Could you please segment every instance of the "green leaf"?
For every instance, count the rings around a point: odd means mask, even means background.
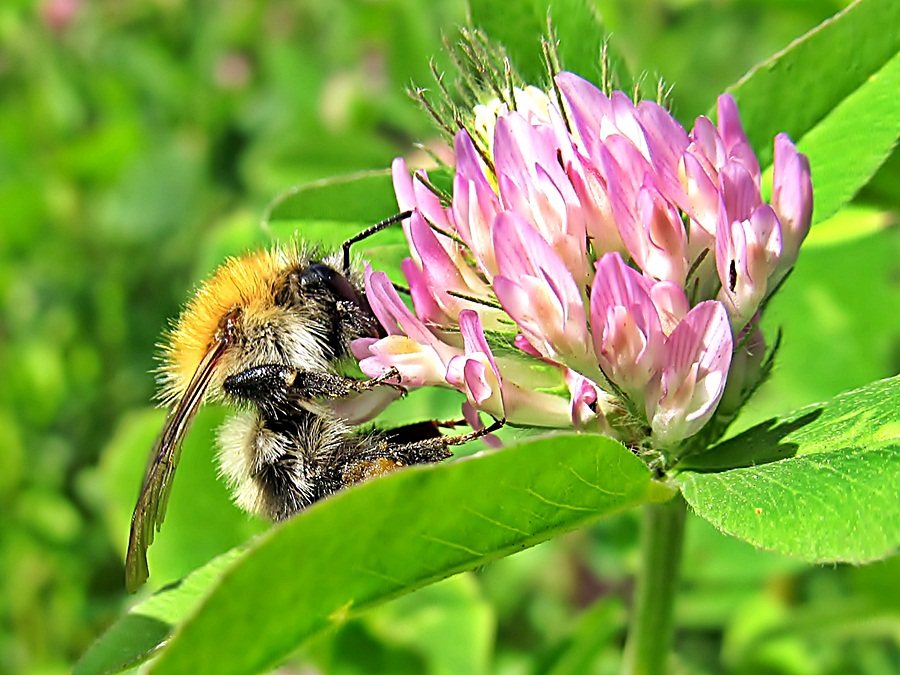
[[[248,673],[273,667],[310,636],[387,599],[530,546],[558,534],[660,496],[663,490],[652,481],[646,466],[621,444],[604,437],[585,435],[555,435],[450,464],[408,469],[340,493],[275,528],[255,541],[248,553],[227,571],[196,613],[175,632],[159,659],[154,673]]]
[[[396,214],[398,209],[389,170],[365,172],[318,181],[293,188],[273,201],[263,222],[276,241],[300,240],[308,244],[322,245],[326,250],[337,250],[342,243],[382,220]],[[402,226],[397,223],[353,245],[352,250],[356,256],[371,262],[376,269],[385,270],[393,282],[405,285],[406,280],[400,269],[401,261],[410,255],[409,248]],[[452,188],[452,174],[441,168],[429,172],[429,179],[441,189],[449,192]]]
[[[763,167],[771,163],[774,135],[785,131],[809,158],[815,198],[812,223],[817,224],[832,216],[866,185],[892,153],[900,137],[900,117],[896,103],[896,93],[900,87],[900,30],[882,30],[884,26],[900,26],[900,5],[892,0],[860,0],[833,18],[821,24],[781,52],[761,63],[729,90],[737,101],[744,126]],[[771,168],[764,177],[765,193],[771,189]]]
[[[895,377],[846,393],[826,403],[806,407],[778,421],[770,420],[725,442],[702,455],[685,461],[688,469],[678,475],[684,496],[696,513],[726,532],[761,547],[813,562],[842,561],[859,563],[884,558],[900,546],[900,423],[900,377]]]
[[[541,38],[547,35],[547,18],[551,19],[559,41],[559,54],[563,67],[599,82],[601,48],[606,36],[595,6],[584,0],[537,0],[517,4],[513,10],[506,4],[492,0],[470,0],[470,13],[473,26],[484,30],[488,37],[503,44],[515,67],[527,83],[539,84],[545,82],[547,71],[542,59]]]
[[[274,200],[263,221],[271,226],[283,221],[330,221],[336,223],[359,224],[373,224],[396,213],[398,209],[393,191],[390,170],[375,170],[316,181],[292,188]]]
[[[798,149],[807,155],[810,162],[815,199],[812,223],[816,224],[830,217],[853,198],[858,191],[867,183],[894,150],[900,137],[900,115],[897,104],[897,93],[900,89],[900,51],[855,91],[843,100],[822,120],[805,135],[798,144]]]
[[[77,663],[72,675],[111,675],[138,665],[150,658],[169,635],[172,626],[181,621],[198,605],[209,589],[220,577],[222,573],[240,556],[242,549],[236,548],[220,556],[180,581],[168,586],[133,607],[98,639]]]
[[[744,125],[751,143],[759,154],[762,166],[769,165],[772,157],[772,140],[777,133],[784,131],[796,140],[820,123],[837,107],[884,68],[900,50],[900,4],[893,0],[859,0],[833,18],[824,22],[771,58],[759,64],[729,90],[737,100]]]

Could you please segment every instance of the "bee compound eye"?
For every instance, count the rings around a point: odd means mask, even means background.
[[[360,301],[359,293],[345,276],[324,263],[313,263],[300,272],[299,279],[302,286],[318,286],[327,290],[338,299],[347,301],[358,305]]]

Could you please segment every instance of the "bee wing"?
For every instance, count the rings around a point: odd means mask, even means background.
[[[132,593],[138,590],[146,581],[149,576],[147,551],[154,538],[155,532],[161,528],[172,486],[172,480],[180,457],[182,441],[195,415],[214,372],[214,368],[227,343],[223,340],[218,340],[205,355],[190,381],[183,395],[169,411],[163,428],[153,448],[140,494],[133,513],[125,566],[127,590]]]

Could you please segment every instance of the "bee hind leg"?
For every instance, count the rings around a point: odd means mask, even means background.
[[[495,419],[493,424],[484,428],[461,434],[449,436],[439,434],[426,438],[411,441],[392,447],[392,454],[402,461],[408,464],[430,463],[440,461],[453,455],[449,448],[450,446],[461,445],[493,433],[503,427],[507,423],[505,419]],[[434,427],[443,426],[456,426],[458,422],[433,422]],[[396,434],[397,430],[391,430]]]
[[[341,473],[341,479],[344,485],[356,484],[394,471],[409,465],[417,464],[434,463],[449,458],[453,454],[448,450],[449,446],[462,444],[482,437],[500,429],[505,423],[506,419],[496,420],[492,425],[478,430],[454,436],[442,436],[437,428],[447,424],[435,421],[416,423],[393,429],[385,433],[378,441],[345,465]],[[401,443],[400,439],[418,438]]]

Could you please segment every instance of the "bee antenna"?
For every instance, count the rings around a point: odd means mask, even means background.
[[[413,211],[404,211],[367,228],[361,232],[343,242],[341,247],[343,252],[343,270],[345,274],[349,274],[350,266],[350,248],[353,244],[363,240],[392,225],[402,221],[409,217]]]

